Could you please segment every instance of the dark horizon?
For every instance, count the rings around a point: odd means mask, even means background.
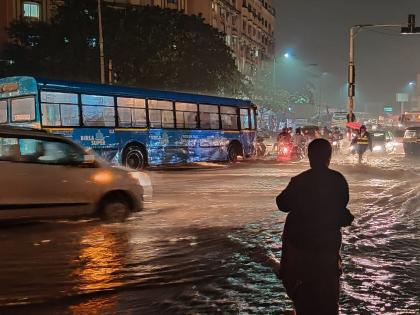
[[[306,64],[317,64],[316,71],[320,73],[327,72],[328,76],[322,83],[325,102],[330,106],[345,107],[346,90],[349,37],[349,30],[352,25],[363,24],[407,24],[408,14],[417,14],[417,26],[420,26],[420,4],[418,0],[401,0],[398,4],[393,0],[372,0],[368,2],[361,0],[355,0],[348,2],[333,0],[319,0],[316,5],[308,6],[308,2],[304,0],[286,0],[276,3],[277,16],[276,25],[276,49],[277,55],[281,55],[287,50],[292,51],[295,57]],[[420,71],[420,35],[401,35],[398,28],[387,29],[379,28],[371,30],[363,29],[356,39],[355,44],[356,79],[357,92],[356,101],[356,111],[365,110],[372,112],[381,112],[384,105],[391,105],[398,108],[396,102],[395,93],[407,91],[408,82],[416,80],[416,76]]]

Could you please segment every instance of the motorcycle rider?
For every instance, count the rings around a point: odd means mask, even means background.
[[[277,138],[277,142],[279,145],[282,144],[290,144],[291,142],[291,136],[289,132],[288,133],[288,128],[283,128],[281,134],[280,132]]]
[[[260,136],[257,136],[256,143],[256,151],[257,157],[264,157],[266,153],[266,146],[264,142],[264,137]]]
[[[352,140],[352,145],[354,145],[357,153],[358,153],[358,159],[359,163],[361,163],[363,158],[363,155],[366,151],[369,148],[372,153],[372,140],[370,134],[367,132],[365,124],[364,126],[363,124],[360,128],[358,135]]]
[[[303,153],[305,152],[305,138],[302,134],[301,132],[301,128],[296,128],[295,133],[292,138],[292,141],[297,150],[299,150],[299,152],[303,157]]]
[[[340,130],[336,125],[333,129],[333,130],[330,135],[330,139],[329,139],[333,149],[333,152],[338,152],[340,149],[340,141],[343,140],[344,137]]]

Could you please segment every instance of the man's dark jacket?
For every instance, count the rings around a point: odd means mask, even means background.
[[[292,178],[288,186],[276,199],[277,205],[280,210],[289,213],[286,220],[283,235],[283,242],[290,242],[295,248],[311,251],[339,251],[341,244],[341,227],[346,226],[351,224],[353,217],[350,212],[346,209],[349,199],[349,190],[348,185],[344,177],[338,172],[323,166],[308,170]]]

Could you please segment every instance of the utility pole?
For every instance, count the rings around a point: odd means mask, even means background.
[[[349,56],[348,71],[348,112],[350,119],[351,119],[354,108],[355,107],[354,100],[356,89],[356,76],[355,74],[356,70],[355,66],[354,49],[354,41],[357,35],[362,29],[371,28],[391,28],[396,27],[401,28],[401,34],[420,34],[420,28],[415,26],[415,15],[409,15],[408,23],[408,27],[404,27],[400,24],[371,24],[355,25],[350,28]]]
[[[102,19],[101,4],[101,0],[97,0],[98,10],[98,14],[99,42],[100,62],[100,72],[101,84],[105,84],[105,70],[104,51],[104,43],[103,36]]]
[[[112,59],[109,59],[108,64],[108,82],[111,86],[113,83],[113,66]]]

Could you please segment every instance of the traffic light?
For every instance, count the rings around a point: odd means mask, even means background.
[[[402,27],[401,29],[401,33],[404,34],[413,34],[420,33],[420,27],[416,27],[415,19],[415,15],[413,14],[412,14],[408,16],[408,22],[407,27]]]

